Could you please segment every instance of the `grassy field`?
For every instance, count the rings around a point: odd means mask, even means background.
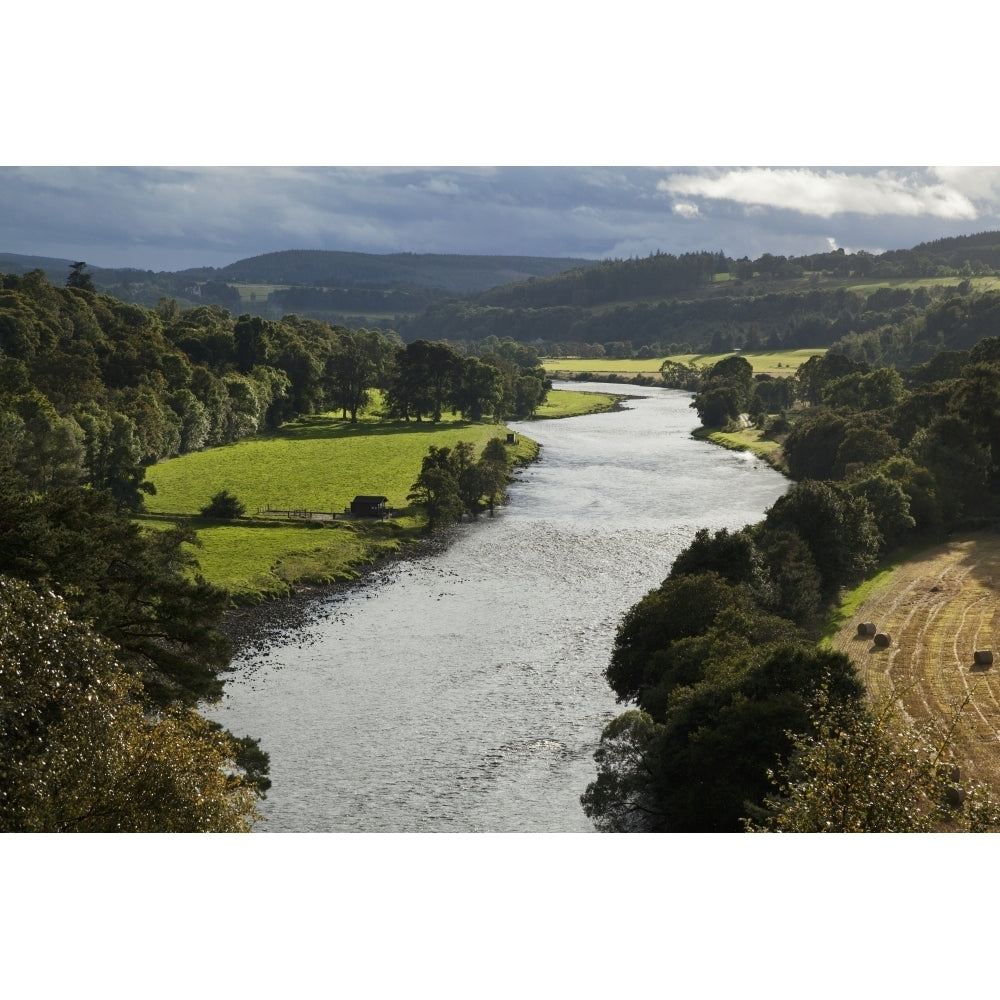
[[[826,641],[852,658],[872,699],[878,704],[895,692],[908,716],[918,722],[932,721],[943,732],[959,705],[969,697],[955,736],[955,752],[963,767],[963,774],[988,783],[1000,794],[1000,661],[991,667],[974,664],[974,652],[988,649],[1000,655],[1000,619],[997,615],[997,589],[1000,584],[1000,534],[978,533],[915,553],[881,574],[847,597]],[[858,635],[857,625],[869,621],[891,638],[885,649]]]
[[[553,375],[563,373],[571,375],[581,372],[590,372],[597,376],[604,374],[629,375],[642,375],[659,379],[660,367],[666,357],[650,359],[597,359],[589,358],[543,359],[542,364],[546,371]],[[825,354],[825,347],[782,351],[748,351],[740,353],[753,365],[754,374],[793,375],[803,363],[813,356]],[[731,356],[731,352],[720,354],[701,354],[671,355],[668,360],[700,367],[708,367],[725,358]]]
[[[246,303],[253,301],[260,302],[266,301],[271,292],[278,290],[283,290],[292,286],[281,284],[230,284],[240,295],[241,302]]]
[[[621,397],[613,394],[584,392],[569,390],[551,390],[546,401],[536,412],[536,417],[544,419],[569,417],[612,410]]]
[[[439,424],[385,423],[371,417],[354,425],[329,413],[289,423],[274,434],[253,438],[229,446],[186,455],[149,467],[147,477],[158,492],[146,498],[147,525],[158,529],[179,521],[194,526],[201,544],[195,553],[205,579],[228,590],[238,603],[254,603],[284,595],[297,586],[353,579],[365,565],[418,539],[424,527],[423,517],[406,500],[429,446],[449,447],[461,440],[474,443],[479,451],[494,436],[506,439],[507,427],[495,424],[472,424],[447,417]],[[265,508],[342,513],[358,494],[384,495],[397,514],[385,522],[347,519],[304,520],[266,513]],[[553,390],[545,416],[556,417],[606,409],[615,401],[612,395]],[[199,511],[222,489],[234,494],[246,507],[246,516],[232,523],[201,519]],[[537,455],[538,445],[521,435],[508,450],[515,462],[529,462]]]

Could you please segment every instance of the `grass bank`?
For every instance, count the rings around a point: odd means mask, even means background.
[[[612,411],[623,397],[614,394],[571,390],[551,390],[546,401],[536,412],[536,418],[545,419],[554,419]]]
[[[477,424],[446,416],[439,424],[385,422],[372,415],[353,425],[332,413],[292,421],[274,433],[251,438],[232,445],[185,455],[148,468],[147,477],[157,491],[146,499],[145,524],[156,529],[183,522],[195,528],[199,544],[195,553],[202,576],[229,591],[235,604],[252,604],[283,597],[302,586],[350,581],[379,560],[398,554],[424,537],[426,522],[421,510],[410,505],[407,496],[430,446],[452,447],[459,441],[472,442],[478,451],[497,435],[506,441],[507,428],[498,424]],[[608,408],[616,397],[554,389],[545,416],[566,416]],[[344,511],[358,494],[385,495],[395,515],[386,521],[344,518]],[[216,521],[200,517],[200,510],[222,489],[236,496],[246,507],[246,516],[232,521]],[[539,445],[520,434],[515,444],[506,446],[513,465],[528,464],[537,457]],[[289,511],[305,510],[340,516],[307,520],[269,513],[267,508]]]
[[[780,443],[764,437],[762,431],[753,427],[733,432],[713,430],[704,427],[700,427],[692,432],[692,436],[734,451],[750,451],[778,471],[787,475],[787,469],[784,465]]]

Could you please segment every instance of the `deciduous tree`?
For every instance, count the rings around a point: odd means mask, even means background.
[[[50,593],[36,593],[23,582],[0,576],[0,828],[7,832],[238,832],[249,830],[256,817],[254,786],[239,775],[234,741],[191,709],[176,706],[150,713],[143,710],[139,681],[121,667],[111,644],[71,617],[68,606]]]

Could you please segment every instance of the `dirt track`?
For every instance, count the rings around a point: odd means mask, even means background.
[[[879,703],[895,688],[908,715],[915,721],[936,720],[943,732],[959,704],[972,693],[955,736],[955,754],[967,775],[989,783],[1000,793],[1000,618],[995,617],[1000,589],[1000,535],[984,532],[925,551],[893,573],[888,581],[867,599],[833,639],[834,646],[851,656],[874,702]],[[887,648],[878,648],[870,637],[860,637],[856,631],[861,622],[871,622],[892,640]],[[991,667],[974,664],[976,650],[992,650],[998,659]]]

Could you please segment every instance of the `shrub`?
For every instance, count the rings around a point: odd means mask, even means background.
[[[245,512],[245,506],[236,496],[232,495],[226,490],[222,490],[214,495],[206,506],[201,509],[202,516],[220,519],[233,519],[243,516]]]

